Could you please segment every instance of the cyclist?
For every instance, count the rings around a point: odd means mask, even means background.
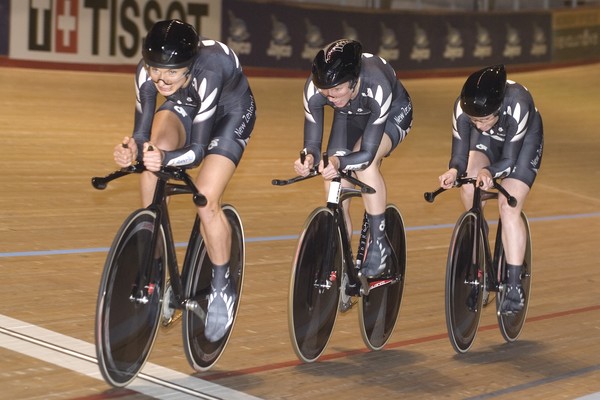
[[[524,305],[524,295],[521,284],[521,274],[524,260],[526,243],[526,228],[520,216],[526,198],[531,189],[541,164],[543,148],[543,130],[542,119],[528,90],[523,86],[507,79],[504,65],[496,65],[484,68],[471,74],[465,82],[460,95],[454,104],[453,125],[452,154],[448,170],[439,177],[441,187],[448,188],[452,187],[458,176],[476,176],[478,185],[484,189],[492,188],[492,178],[503,178],[502,184],[517,200],[517,206],[513,208],[507,204],[507,198],[499,197],[499,210],[502,223],[502,241],[505,247],[508,276],[507,292],[500,311],[508,315],[520,312]],[[461,188],[461,199],[467,209],[472,206],[473,186],[466,185]]]
[[[380,168],[383,158],[388,156],[407,135],[412,125],[412,104],[410,96],[398,79],[394,70],[386,60],[369,53],[363,53],[361,43],[353,40],[342,39],[332,42],[317,53],[312,65],[312,72],[304,86],[304,106],[305,110],[304,133],[304,150],[306,157],[303,164],[300,158],[294,162],[295,172],[305,177],[317,162],[327,189],[330,181],[342,172],[354,171],[358,178],[375,189],[376,193],[362,195],[371,231],[371,236],[361,273],[370,278],[382,275],[387,267],[386,259],[391,255],[391,248],[385,233],[385,210],[387,199],[386,187]],[[325,167],[320,157],[323,134],[325,105],[333,108],[333,121],[327,147],[328,163]],[[344,208],[349,233],[352,233],[348,203]]]
[[[119,166],[124,167],[134,162],[143,162],[148,171],[157,171],[163,166],[196,167],[202,163],[196,181],[197,188],[207,199],[207,206],[198,208],[201,224],[201,232],[206,244],[209,257],[213,265],[212,285],[206,321],[205,335],[208,340],[217,341],[223,336],[233,321],[232,309],[237,300],[233,283],[229,278],[230,236],[231,228],[221,208],[221,197],[241,158],[254,126],[256,107],[253,95],[235,53],[222,43],[200,37],[193,26],[179,20],[166,20],[154,23],[144,40],[142,51],[143,58],[138,65],[135,78],[136,100],[134,129],[132,137],[126,137],[114,149],[114,159]],[[157,178],[152,172],[144,172],[141,176],[141,195],[144,206],[150,205]],[[156,109],[158,94],[164,97],[164,102]]]

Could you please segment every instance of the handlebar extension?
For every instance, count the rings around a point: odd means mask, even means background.
[[[515,207],[517,204],[517,199],[511,195],[498,183],[496,179],[493,179],[493,188],[497,190],[506,198],[508,203],[510,207]],[[424,197],[427,202],[433,203],[436,197],[443,192],[447,190],[441,187],[432,192],[425,192]],[[476,184],[476,178],[458,178],[455,183],[454,187],[459,187],[465,184]]]

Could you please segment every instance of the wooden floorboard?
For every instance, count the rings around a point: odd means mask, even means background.
[[[600,245],[600,140],[598,135],[600,67],[588,66],[510,74],[509,78],[528,86],[544,119],[545,149],[540,175],[524,209],[531,220],[534,254],[533,289],[525,331],[516,343],[506,344],[499,332],[494,310],[486,308],[474,346],[466,355],[455,354],[447,338],[444,311],[444,284],[446,256],[453,225],[461,211],[457,193],[446,193],[431,204],[424,202],[422,193],[436,188],[437,176],[446,169],[450,150],[452,102],[459,91],[464,78],[411,79],[403,81],[414,102],[414,128],[404,143],[383,163],[390,201],[398,205],[407,224],[408,260],[405,293],[398,324],[388,346],[379,352],[367,351],[361,339],[356,309],[339,317],[327,351],[319,362],[304,365],[296,358],[289,341],[287,305],[289,274],[297,236],[308,213],[325,201],[321,183],[317,179],[288,187],[272,187],[271,179],[293,176],[292,164],[302,144],[302,79],[250,78],[258,106],[258,121],[244,157],[224,199],[237,207],[243,219],[247,242],[247,271],[239,316],[229,345],[216,366],[208,372],[195,373],[188,364],[183,351],[180,325],[161,330],[145,372],[189,386],[209,384],[224,390],[216,398],[311,399],[350,398],[391,399],[516,399],[571,399],[591,395],[600,398]],[[113,171],[112,147],[131,132],[134,93],[131,75],[0,68],[0,137],[0,272],[0,399],[110,399],[185,398],[180,390],[164,394],[146,381],[126,389],[112,389],[102,380],[93,362],[94,320],[96,297],[106,251],[122,220],[139,205],[136,177],[119,180],[103,192],[92,189],[89,178]],[[181,196],[171,203],[176,242],[186,242],[194,213],[191,201]],[[353,216],[360,216],[360,201],[353,201]],[[493,207],[488,207],[488,219],[495,220]]]

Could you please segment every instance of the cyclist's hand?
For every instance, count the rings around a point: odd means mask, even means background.
[[[340,162],[338,156],[330,156],[328,159],[328,163],[325,167],[322,159],[319,165],[319,170],[325,180],[331,180],[339,175],[339,170]]]
[[[458,171],[454,168],[451,168],[439,177],[440,187],[445,188],[443,189],[448,189],[452,188],[457,178]]]
[[[159,171],[162,164],[163,156],[162,151],[155,146],[149,142],[144,143],[144,147],[143,162],[146,169],[153,172]]]
[[[482,168],[479,172],[477,176],[477,180],[476,184],[484,190],[487,190],[493,188],[493,179],[491,174],[490,171],[485,168]]]
[[[137,157],[137,146],[134,139],[131,137],[124,137],[123,141],[119,145],[115,146],[113,155],[116,163],[119,167],[123,168],[127,167],[131,165],[136,161]]]
[[[313,155],[309,154],[305,155],[305,159],[304,163],[302,163],[300,158],[297,159],[294,163],[294,169],[297,174],[301,176],[307,176],[310,172],[314,165],[314,159]]]

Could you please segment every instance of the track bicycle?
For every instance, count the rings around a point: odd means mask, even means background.
[[[359,321],[362,338],[366,346],[372,350],[379,350],[387,343],[396,325],[401,303],[405,280],[406,258],[406,238],[403,220],[399,210],[394,204],[387,204],[385,214],[386,234],[392,247],[392,259],[383,275],[375,279],[368,279],[360,273],[369,237],[369,225],[365,212],[362,224],[356,258],[353,257],[351,242],[344,215],[342,202],[353,197],[359,197],[364,193],[375,193],[374,189],[355,178],[349,173],[341,173],[329,185],[327,205],[316,208],[308,217],[301,232],[292,266],[288,304],[288,325],[293,348],[299,359],[305,362],[313,362],[322,355],[330,339],[338,313],[348,311],[356,301],[359,305]],[[272,180],[273,185],[283,186],[305,180],[320,175],[316,166],[306,177],[300,176],[285,180]],[[351,183],[355,187],[344,187],[340,184],[342,179]],[[327,161],[325,153],[322,158]]]
[[[190,236],[181,273],[179,271],[167,204],[169,196],[180,194],[191,194],[195,205],[200,207],[206,205],[206,198],[199,192],[185,169],[177,167],[163,167],[155,174],[158,178],[152,204],[130,214],[118,231],[108,252],[98,292],[95,325],[95,340],[97,357],[100,370],[105,380],[114,387],[124,387],[138,375],[148,358],[156,338],[159,325],[168,326],[177,319],[182,319],[183,346],[188,362],[197,371],[207,370],[215,364],[224,350],[233,328],[233,323],[222,338],[212,343],[203,335],[212,275],[212,267],[203,238],[200,233],[200,220],[197,214]],[[230,274],[238,296],[234,306],[234,323],[241,296],[245,259],[244,231],[239,214],[232,205],[222,205],[223,210],[232,228],[232,241],[230,265]],[[105,177],[92,177],[92,185],[97,189],[104,189],[109,182],[120,177],[145,171],[141,163],[115,171]]]
[[[520,213],[526,229],[526,249],[523,269],[521,277],[525,300],[523,311],[515,314],[505,314],[500,312],[506,289],[507,276],[505,256],[502,240],[502,222],[499,218],[493,253],[491,251],[488,235],[489,228],[484,216],[483,207],[484,202],[491,199],[497,199],[499,194],[507,198],[509,206],[515,207],[518,202],[494,179],[493,191],[484,190],[477,186],[475,178],[458,178],[454,187],[470,184],[474,185],[474,192],[472,208],[461,215],[457,222],[453,232],[447,260],[445,287],[445,303],[446,323],[450,342],[457,353],[466,353],[473,344],[478,328],[485,297],[487,293],[496,293],[496,307],[498,324],[502,335],[507,342],[515,342],[523,330],[531,294],[532,248],[529,223],[525,212]],[[446,190],[441,187],[435,191],[423,194],[428,202],[433,202],[436,196]]]

